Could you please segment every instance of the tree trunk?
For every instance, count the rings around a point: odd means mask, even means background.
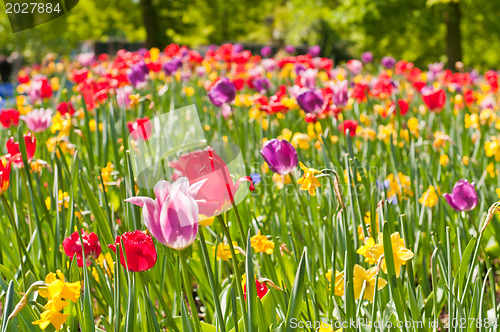
[[[456,2],[452,2],[448,5],[448,9],[445,14],[446,32],[446,53],[448,61],[447,66],[448,69],[455,69],[455,63],[462,60],[461,35],[460,25],[461,17],[459,1]]]
[[[151,0],[141,0],[142,15],[144,27],[145,27],[147,37],[146,40],[146,48],[158,47],[160,48],[164,47],[163,42],[163,35],[160,30],[158,24],[156,12],[153,4]]]

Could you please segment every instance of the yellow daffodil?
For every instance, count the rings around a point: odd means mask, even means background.
[[[372,237],[368,237],[370,238],[365,239],[364,245],[359,248],[356,252],[357,253],[365,257],[365,262],[369,263],[371,265],[376,263],[377,261],[373,256],[369,254],[369,250],[375,245],[375,241]]]
[[[363,299],[373,301],[375,290],[375,285],[378,272],[379,268],[375,266],[367,270],[360,266],[357,263],[354,267],[353,283],[355,299],[359,299],[363,288],[365,286]],[[377,289],[379,290],[385,287],[387,283],[386,280],[379,277],[378,281],[378,285]]]
[[[496,162],[500,161],[500,135],[498,136],[492,136],[485,144],[485,153],[487,157],[494,157]]]
[[[412,135],[418,138],[419,136],[419,122],[417,118],[413,117],[408,120],[407,125],[408,129]]]
[[[261,235],[261,233],[259,230],[258,235],[251,236],[251,246],[255,251],[257,253],[263,252],[270,255],[273,253],[274,247],[274,242],[270,240],[269,241],[265,235]]]
[[[58,195],[58,202],[57,200],[58,206],[58,210],[61,211],[61,207],[63,206],[67,209],[69,208],[69,204],[70,198],[68,192],[64,192],[61,190],[59,190]],[[48,211],[49,210],[51,209],[51,198],[50,196],[46,198],[45,203]]]
[[[230,245],[228,244],[220,243],[217,247],[217,251],[216,248],[215,247],[213,248],[214,254],[216,250],[217,252],[217,254],[216,256],[218,260],[221,260],[228,261],[231,256]],[[234,240],[232,243],[235,248],[237,245],[237,244]],[[238,250],[234,253],[238,254]]]
[[[291,178],[289,174],[284,175],[284,176],[277,173],[274,173],[272,179],[277,188],[281,190],[284,186],[285,185],[291,183]]]
[[[431,207],[431,208],[437,205],[439,197],[435,187],[431,185],[430,185],[427,190],[423,193],[422,197],[419,200],[420,203],[427,207]]]
[[[335,271],[334,292],[335,295],[339,296],[343,296],[344,294],[344,276],[343,272]],[[325,275],[327,279],[331,284],[332,281],[332,270],[330,269]]]
[[[301,185],[300,189],[303,190],[307,190],[311,196],[315,196],[316,194],[316,188],[321,186],[320,182],[319,181],[315,176],[321,172],[317,170],[312,168],[307,168],[301,161],[300,163],[300,167],[304,172],[303,176],[298,180],[297,179],[297,184]]]
[[[75,303],[80,296],[81,288],[81,282],[79,281],[72,283],[67,283],[63,274],[59,269],[56,273],[50,273],[45,277],[46,289],[39,289],[39,295],[47,299],[48,301],[44,307],[45,311],[42,312],[39,320],[32,322],[35,325],[39,325],[41,329],[45,329],[50,324],[52,324],[56,330],[60,330],[68,317],[69,316],[60,312],[69,303],[63,300],[68,300]]]
[[[446,167],[448,165],[449,161],[449,157],[445,154],[444,154],[440,156],[440,165],[443,165],[441,166]]]
[[[400,238],[400,234],[396,232],[391,235],[391,242],[393,254],[394,264],[396,275],[399,278],[402,265],[406,265],[406,262],[411,259],[414,255],[412,251],[404,247],[404,241]],[[378,261],[385,249],[383,243],[383,234],[379,232],[378,237],[378,244],[373,245],[368,251],[375,261]],[[386,260],[385,262],[385,258],[382,263],[382,270],[387,274]]]
[[[413,196],[413,192],[411,188],[411,181],[410,177],[403,174],[399,171],[398,175],[390,174],[386,179],[389,184],[387,196],[392,199],[395,198],[401,199]]]

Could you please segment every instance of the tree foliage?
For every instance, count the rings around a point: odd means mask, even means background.
[[[372,51],[378,58],[388,55],[413,61],[420,65],[437,61],[446,61],[446,26],[445,21],[451,2],[459,2],[461,10],[461,41],[463,60],[466,65],[484,68],[495,67],[500,61],[500,54],[496,51],[500,46],[500,2],[485,0],[269,0],[189,0],[182,1],[163,0],[83,0],[65,16],[33,29],[15,34],[11,32],[6,14],[0,13],[0,52],[7,53],[15,50],[24,52],[25,56],[36,59],[46,52],[71,53],[83,40],[105,40],[109,38],[125,38],[130,41],[147,41],[147,34],[144,22],[151,23],[148,14],[143,18],[143,3],[148,1],[155,15],[155,44],[163,45],[172,42],[193,46],[226,42],[272,43],[280,47],[286,44],[320,44],[325,56],[332,56],[339,60],[358,55],[364,51]]]

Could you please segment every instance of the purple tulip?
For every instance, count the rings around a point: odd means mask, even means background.
[[[226,77],[225,77],[216,82],[216,83],[210,90],[208,93],[209,100],[216,106],[221,107],[225,104],[231,103],[235,99],[236,93],[236,89],[233,83]]]
[[[270,81],[266,78],[258,77],[260,78],[255,78],[253,81],[253,85],[255,90],[260,93],[264,93],[270,90]]]
[[[181,57],[177,57],[179,56],[173,58],[168,62],[167,62],[163,65],[163,69],[167,76],[168,75],[169,76],[176,72],[178,69],[182,67],[182,61]]]
[[[132,66],[130,69],[131,70],[128,75],[128,78],[130,82],[133,86],[137,88],[145,83],[149,74],[149,69],[143,59],[141,61]]]
[[[296,52],[296,48],[292,45],[288,45],[285,47],[285,51],[290,54],[294,54]]]
[[[270,46],[266,46],[262,47],[260,52],[262,57],[265,57],[266,58],[270,56],[272,52],[272,50]]]
[[[154,188],[155,200],[149,197],[141,196],[132,197],[125,200],[125,201],[143,208],[142,214],[146,227],[157,240],[168,247],[178,250],[182,250],[192,244],[196,238],[198,230],[199,218],[199,213],[198,204],[194,197],[205,181],[201,181],[189,186],[189,182],[187,178],[183,177],[173,183],[163,180],[158,182]]]
[[[369,63],[373,61],[373,54],[370,52],[365,52],[363,53],[362,53],[361,57],[361,61],[364,63]]]
[[[313,46],[311,46],[308,51],[308,53],[311,57],[315,57],[319,56],[319,55],[321,51],[321,47],[317,45]]]
[[[474,187],[474,182],[470,183],[466,179],[462,179],[455,184],[451,194],[447,193],[443,195],[443,196],[452,208],[458,211],[469,211],[475,208],[478,203],[478,197],[476,191]]]
[[[295,72],[297,75],[301,75],[303,71],[304,72],[306,70],[305,66],[301,63],[296,63],[295,66]]]
[[[311,89],[301,92],[297,97],[297,102],[300,107],[307,113],[312,113],[318,111],[322,108],[324,100],[320,90]]]
[[[393,57],[387,56],[382,58],[381,63],[386,69],[390,69],[394,67],[396,63],[396,61]]]
[[[295,170],[297,166],[298,162],[297,152],[291,143],[286,140],[273,139],[265,143],[261,151],[260,151],[262,156],[272,171],[281,175],[285,175]]]
[[[25,115],[21,115],[19,118],[25,122],[27,126],[32,132],[37,133],[45,131],[51,124],[53,111],[50,109],[45,109],[41,108],[39,109],[35,109]]]

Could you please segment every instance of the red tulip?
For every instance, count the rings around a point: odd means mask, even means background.
[[[404,115],[408,112],[409,106],[408,102],[405,102],[407,101],[401,99],[397,101],[399,109],[399,113],[400,115]]]
[[[16,167],[21,168],[23,167],[23,162],[22,157],[19,146],[19,143],[15,141],[14,137],[10,137],[6,144],[7,149],[8,153],[7,157],[14,163]],[[34,135],[30,132],[23,135],[24,140],[27,154],[28,163],[30,163],[33,158],[36,148],[36,139]]]
[[[121,236],[117,236],[115,243],[107,246],[115,252],[116,252],[116,248],[120,246],[122,241],[124,245],[127,259],[126,263],[123,250],[120,250],[120,255],[121,257],[120,262],[124,267],[128,267],[130,271],[138,272],[151,269],[155,265],[157,258],[157,253],[151,236],[145,232],[137,230],[133,232],[126,232]]]
[[[57,109],[62,116],[66,115],[64,114],[68,114],[72,117],[75,112],[75,110],[71,102],[69,101],[67,102],[63,101],[58,104]]]
[[[446,95],[444,90],[442,89],[437,90],[431,89],[427,90],[422,93],[422,98],[425,104],[428,106],[431,111],[437,112],[441,111],[445,103],[446,99]]]
[[[138,140],[141,139],[146,140],[150,137],[152,129],[152,125],[148,117],[143,117],[145,118],[139,118],[134,121],[131,121],[127,122],[127,126],[134,140]]]
[[[0,122],[4,128],[8,128],[11,126],[17,126],[19,122],[19,112],[15,109],[5,109],[0,112]]]
[[[8,188],[10,183],[10,175],[11,165],[10,161],[5,161],[4,159],[0,159],[0,195],[3,195]]]
[[[259,299],[261,299],[267,294],[268,290],[268,289],[265,283],[261,283],[257,280],[255,280],[256,288]],[[245,301],[246,300],[247,288],[245,283],[243,288]]]
[[[101,247],[97,236],[94,232],[89,233],[83,230],[81,230],[84,250],[85,254],[86,264],[89,267],[91,263],[90,258],[96,259],[101,253]],[[82,245],[80,239],[79,232],[74,232],[68,237],[64,239],[62,244],[66,255],[72,259],[76,253],[78,267],[83,267]]]
[[[339,124],[338,129],[344,132],[344,136],[347,132],[348,129],[349,131],[350,136],[355,136],[357,127],[358,126],[358,122],[354,120],[346,120]]]

